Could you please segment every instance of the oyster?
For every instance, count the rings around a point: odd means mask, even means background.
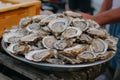
[[[48,25],[48,26],[52,32],[56,33],[60,33],[64,31],[68,26],[67,25],[68,23],[66,19],[60,18],[59,19],[55,19],[51,21],[50,22]]]
[[[50,58],[52,59],[46,59],[46,61],[52,64],[62,64],[62,65],[66,63],[62,60],[60,59]]]
[[[103,38],[107,38],[108,34],[106,30],[101,28],[97,29],[98,28],[89,28],[87,31],[88,34],[92,35]]]
[[[85,34],[81,34],[81,36],[79,38],[80,41],[84,43],[91,43],[93,39],[93,37],[92,39],[89,35]]]
[[[53,36],[47,36],[42,39],[42,43],[45,48],[52,48],[50,49],[54,48],[54,43],[57,41],[55,37]]]
[[[37,23],[41,21],[43,19],[49,15],[37,15],[32,17],[33,22]]]
[[[40,25],[37,23],[31,23],[33,24],[29,24],[26,28],[27,31],[30,32],[34,33],[38,33],[40,29]]]
[[[67,56],[76,56],[82,52],[89,47],[87,46],[89,45],[85,45],[79,44],[80,45],[76,45],[72,47],[66,48],[63,50],[63,54]]]
[[[22,28],[26,27],[28,24],[32,23],[32,19],[28,17],[24,18],[22,18],[19,23],[19,26]]]
[[[42,37],[38,34],[31,34],[26,36],[25,36],[20,39],[21,42],[32,42]]]
[[[43,49],[44,48],[42,44],[42,41],[41,40],[37,42],[37,45],[39,49]]]
[[[82,18],[82,15],[79,13],[74,12],[70,11],[67,11],[63,13],[67,16],[68,16],[76,18]]]
[[[58,17],[54,14],[51,15],[47,17],[46,17],[40,21],[40,25],[44,25],[43,26],[47,24],[52,20],[56,19]]]
[[[115,51],[108,51],[104,54],[97,55],[97,59],[99,60],[100,58],[101,60],[106,59],[115,54]]]
[[[91,62],[95,61],[96,56],[94,55],[95,54],[89,51],[85,51],[83,52],[79,54],[78,53],[77,59],[82,61],[83,62]]]
[[[108,48],[108,44],[104,41],[101,39],[94,39],[91,45],[90,44],[90,48],[92,51],[96,56],[100,54],[105,54]]]
[[[59,50],[62,50],[67,47],[67,42],[64,40],[59,40],[54,43],[54,47]]]
[[[51,32],[50,28],[48,26],[44,26],[43,28],[42,26],[42,30],[46,32]]]
[[[76,37],[81,35],[82,33],[81,29],[80,29],[76,27],[68,27],[62,34],[62,38],[71,38]]]
[[[14,54],[22,54],[23,55],[28,52],[28,51],[30,47],[31,46],[21,45],[20,45],[17,43],[13,44],[10,44],[7,48],[7,50]]]
[[[45,61],[45,60],[50,58],[54,56],[55,53],[57,53],[57,51],[53,49],[44,49],[42,50],[36,50],[28,52],[25,56],[26,59],[38,62],[41,61]]]
[[[108,44],[108,49],[115,50],[117,49],[117,45],[118,39],[112,36],[108,36],[110,37],[105,40]]]
[[[96,22],[93,20],[89,20],[91,19],[87,20],[85,20],[89,23],[89,27],[94,28],[100,28],[100,25]]]
[[[64,54],[59,54],[58,56],[61,60],[65,61],[66,65],[68,63],[77,64],[81,63],[81,61],[74,58],[72,58],[62,55]]]
[[[83,31],[87,30],[89,27],[89,23],[83,19],[82,19],[77,18],[73,19],[72,23],[73,21],[73,26],[77,27],[81,29]]]

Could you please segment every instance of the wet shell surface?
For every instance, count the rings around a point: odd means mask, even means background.
[[[37,63],[56,64],[62,65],[67,64],[81,64],[93,62],[107,59],[115,55],[117,48],[118,39],[117,38],[112,36],[96,22],[93,20],[92,20],[83,19],[81,14],[80,16],[80,13],[76,13],[71,11],[67,11],[62,13],[53,14],[47,15],[49,14],[38,15],[31,17],[22,18],[19,23],[18,25],[14,26],[9,30],[5,30],[3,34],[3,40],[7,45],[8,43],[7,49],[10,53],[18,57],[22,57],[30,61],[37,62]]]

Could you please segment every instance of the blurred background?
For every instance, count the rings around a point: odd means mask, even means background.
[[[42,2],[42,8],[41,6],[42,11],[47,11],[45,10],[50,11],[54,13],[57,13],[62,12],[66,10],[70,10],[78,12],[82,12],[80,11],[85,12],[92,14],[94,14],[100,9],[101,3],[102,5],[103,0],[41,0]]]

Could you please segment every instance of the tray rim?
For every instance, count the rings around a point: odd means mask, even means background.
[[[12,57],[20,61],[34,65],[39,67],[40,66],[44,67],[57,68],[62,68],[60,69],[64,68],[71,69],[75,68],[73,69],[78,68],[82,68],[94,66],[104,63],[112,59],[115,55],[115,54],[108,58],[108,59],[96,61],[91,63],[77,64],[72,64],[74,65],[68,64],[63,65],[59,64],[52,64],[46,63],[42,63],[38,62],[40,63],[36,62],[30,61],[22,57],[22,58],[18,56],[16,56],[9,52],[6,48],[6,44],[3,40],[2,38],[1,44],[6,53],[8,54]]]

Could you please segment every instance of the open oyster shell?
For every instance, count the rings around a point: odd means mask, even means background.
[[[88,45],[84,45],[80,44],[82,45],[78,44],[80,45],[76,45],[72,47],[66,48],[63,50],[63,54],[67,56],[76,56],[80,53],[84,51],[86,48],[87,50]]]
[[[42,43],[45,48],[52,48],[50,49],[54,48],[54,43],[57,41],[55,37],[53,36],[47,36],[42,39]]]
[[[100,29],[94,28],[89,28],[87,31],[88,34],[99,37],[103,38],[107,38],[108,36],[108,34],[106,30],[104,29],[98,28]]]
[[[65,39],[70,38],[76,37],[81,35],[82,33],[81,29],[80,29],[76,27],[68,27],[62,34],[62,38],[67,38]]]
[[[52,32],[56,33],[60,33],[64,31],[68,26],[66,25],[68,24],[67,20],[63,18],[58,18],[60,19],[55,19],[51,21],[48,25],[48,26]]]
[[[55,14],[53,14],[51,15],[47,17],[46,17],[40,21],[40,25],[44,26],[44,25],[48,24],[51,20],[53,20],[57,18],[57,15]]]
[[[79,13],[74,12],[70,11],[67,11],[63,13],[67,16],[68,16],[76,18],[82,18],[82,15]]]
[[[77,18],[75,18],[75,20],[74,18],[72,22],[74,27],[78,27],[79,28],[83,31],[87,30],[89,28],[89,24],[86,20]]]
[[[106,53],[108,48],[108,44],[104,41],[101,39],[95,39],[92,41],[92,45],[91,43],[90,48],[92,51],[96,56],[100,54],[105,54]]]
[[[79,54],[78,53],[77,59],[82,61],[83,62],[91,62],[95,61],[96,56],[94,55],[95,54],[89,51],[85,51],[83,52]]]
[[[93,20],[89,20],[91,19],[87,20],[85,20],[89,23],[89,27],[94,28],[100,28],[100,25],[96,22]]]
[[[37,23],[31,23],[33,24],[29,24],[26,28],[27,31],[30,32],[34,33],[38,33],[40,29],[40,25]]]
[[[41,61],[45,61],[45,60],[50,58],[54,56],[55,53],[56,55],[57,51],[53,49],[44,49],[42,50],[37,50],[31,51],[25,55],[25,57],[26,59],[38,62]]]
[[[67,42],[64,40],[59,40],[54,43],[54,47],[59,50],[62,50],[67,47]]]
[[[22,45],[20,45],[17,43],[13,44],[10,44],[7,48],[7,50],[16,55],[16,54],[20,54],[25,55],[23,54],[27,53],[30,48],[30,46]]]
[[[32,17],[33,22],[38,23],[43,19],[49,15],[37,15]]]

